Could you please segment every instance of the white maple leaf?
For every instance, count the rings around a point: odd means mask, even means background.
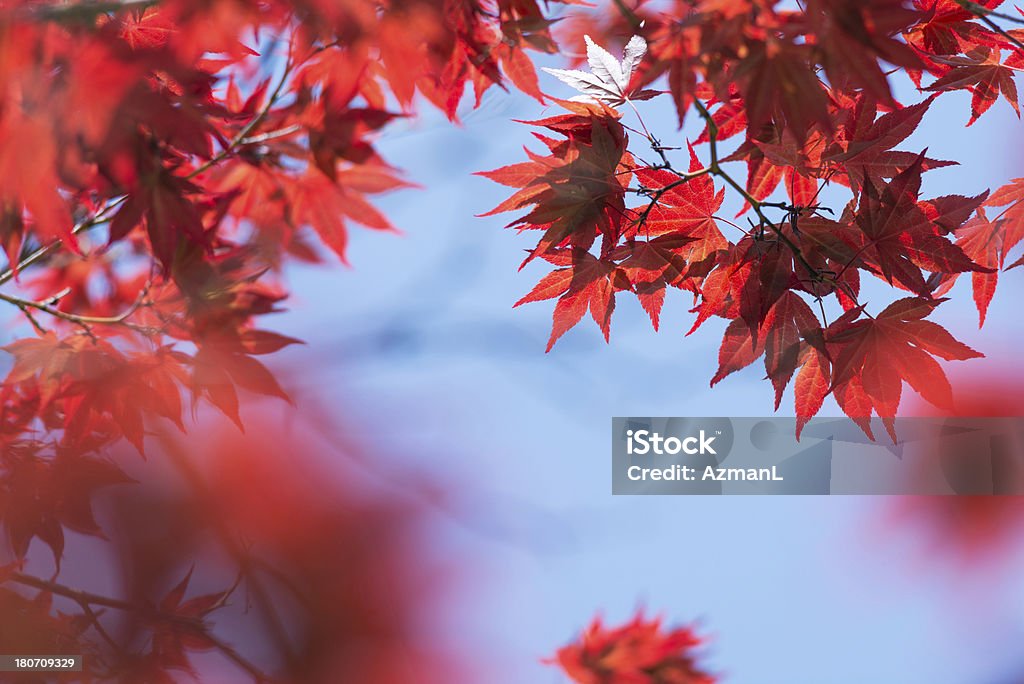
[[[625,46],[622,62],[618,61],[606,50],[591,39],[589,35],[585,35],[590,73],[578,70],[568,70],[544,68],[542,69],[583,94],[570,99],[573,101],[603,102],[611,106],[619,106],[631,99],[648,99],[658,94],[658,91],[645,90],[630,92],[628,88],[633,72],[642,60],[647,50],[647,43],[641,36],[633,35]]]

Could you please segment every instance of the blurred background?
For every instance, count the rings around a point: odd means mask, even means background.
[[[386,446],[371,469],[399,484],[411,472],[429,472],[448,486],[448,503],[437,507],[436,544],[467,571],[455,594],[451,633],[458,650],[482,664],[489,684],[562,682],[563,675],[539,661],[576,635],[595,611],[618,623],[643,606],[675,622],[693,621],[709,637],[708,664],[733,684],[905,682],[940,684],[1017,681],[1024,664],[1018,644],[1024,635],[1024,546],[1013,521],[995,548],[959,544],[954,527],[935,524],[928,504],[900,517],[895,498],[619,497],[610,496],[609,418],[622,415],[759,416],[772,414],[772,394],[759,363],[709,389],[724,325],[714,320],[688,339],[690,295],[670,292],[658,334],[634,299],[620,297],[608,346],[588,318],[544,355],[553,301],[511,309],[546,271],[538,262],[516,272],[532,237],[502,229],[513,214],[477,219],[507,195],[506,189],[471,174],[521,160],[530,128],[514,122],[556,113],[522,96],[490,91],[479,111],[466,111],[460,130],[431,112],[382,138],[380,152],[425,189],[388,196],[381,205],[404,235],[353,233],[349,269],[294,269],[289,275],[296,299],[279,324],[310,344],[287,352],[300,366],[317,368],[298,381],[304,391],[325,395],[359,440]],[[1000,186],[1023,171],[1012,151],[1020,144],[1020,123],[1003,101],[969,129],[969,94],[946,94],[903,148],[961,164],[927,173],[923,195],[972,194]],[[980,330],[968,279],[960,281],[934,318],[989,358],[946,366],[955,387],[989,376],[1013,388],[1022,378],[1018,349],[1024,326],[1019,311],[1021,273],[1003,275],[985,328]],[[697,137],[695,119],[680,133],[668,97],[641,104],[646,125],[669,145]],[[898,295],[880,286],[868,305],[877,311]],[[565,97],[557,80],[541,74],[544,91]],[[920,100],[909,84],[899,84],[901,102]],[[832,206],[839,211],[850,195],[841,189]],[[793,415],[791,390],[779,413]],[[998,525],[997,514],[980,522],[982,530]],[[730,218],[739,206],[727,204],[722,214]],[[839,414],[832,402],[822,414]]]

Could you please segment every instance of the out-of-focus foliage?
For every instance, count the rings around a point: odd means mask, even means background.
[[[150,457],[161,467],[142,469],[144,478],[129,486],[103,488],[90,497],[101,525],[84,531],[106,535],[67,551],[59,578],[52,580],[27,574],[15,564],[4,568],[6,583],[0,590],[0,652],[24,654],[85,654],[85,675],[70,675],[61,681],[171,682],[186,674],[189,681],[264,681],[332,684],[342,680],[381,683],[464,681],[462,672],[425,627],[442,612],[449,568],[425,546],[424,506],[368,485],[353,464],[364,457],[352,445],[329,447],[324,439],[312,439],[316,426],[294,414],[283,419],[275,406],[258,408],[247,435],[223,419],[207,432],[202,443],[168,433],[155,440]],[[80,484],[127,480],[114,461],[95,461],[89,470],[80,462]],[[138,456],[123,448],[113,455],[128,467]],[[89,505],[71,500],[79,514],[93,520]],[[336,461],[328,470],[325,452]],[[31,675],[15,681],[37,682]],[[96,594],[82,591],[98,585]]]
[[[936,430],[940,433],[928,442],[935,447],[928,453],[929,465],[939,467],[953,486],[959,488],[959,496],[908,497],[901,499],[892,511],[893,518],[900,523],[899,529],[916,532],[925,542],[929,552],[957,562],[968,568],[981,567],[1003,561],[1015,554],[1024,538],[1024,497],[1007,494],[1012,491],[1020,491],[1024,474],[1015,466],[1024,452],[1024,436],[1013,428],[1015,422],[1007,421],[1005,431],[993,431],[990,458],[962,450],[954,434],[944,436],[938,423]],[[952,410],[938,411],[933,408],[917,407],[922,414],[935,417],[1012,418],[1024,415],[1024,393],[1019,382],[1020,372],[1015,368],[1004,368],[999,376],[990,369],[987,373],[960,384],[956,405]]]

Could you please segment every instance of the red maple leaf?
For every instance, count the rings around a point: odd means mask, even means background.
[[[704,671],[696,662],[694,651],[703,642],[690,628],[684,627],[665,630],[658,619],[649,620],[638,614],[631,622],[614,629],[606,628],[600,619],[596,619],[581,635],[579,642],[562,648],[550,662],[558,664],[575,683],[582,684],[713,684],[717,679]]]
[[[16,557],[24,558],[33,539],[37,538],[49,546],[59,572],[65,542],[64,527],[79,533],[102,538],[103,534],[94,517],[92,500],[97,490],[110,486],[133,482],[119,467],[108,461],[81,455],[70,449],[60,451],[55,458],[41,458],[31,449],[12,449],[4,453],[0,465],[0,521]]]
[[[761,325],[757,334],[753,335],[747,321],[737,318],[727,326],[719,352],[719,368],[711,382],[712,387],[730,374],[750,365],[763,355],[766,374],[775,388],[775,409],[779,407],[784,392],[799,367],[796,396],[798,417],[816,413],[828,391],[828,363],[821,324],[805,300],[792,291],[785,293],[772,307]],[[798,438],[802,423],[798,421]],[[815,373],[821,375],[815,379],[810,376]]]
[[[945,373],[934,357],[950,360],[964,360],[984,356],[955,339],[945,328],[931,321],[923,320],[943,301],[920,298],[905,298],[891,304],[876,317],[861,318],[863,308],[859,307],[844,314],[827,328],[825,335],[829,356],[832,360],[831,389],[841,408],[871,436],[869,421],[873,412],[880,416],[895,441],[894,420],[901,398],[903,382],[907,383],[925,399],[936,406],[948,408],[952,405],[952,391]]]
[[[646,240],[632,239],[612,253],[610,259],[620,261],[619,268],[651,319],[654,329],[658,331],[661,309],[663,305],[667,285],[682,287],[689,269],[688,257],[691,243],[700,239],[683,233],[668,233]]]
[[[886,179],[891,179],[914,164],[921,155],[892,149],[911,135],[916,129],[934,101],[933,97],[915,105],[896,109],[877,118],[877,102],[872,98],[860,96],[852,109],[844,113],[847,118],[833,146],[823,155],[822,162],[826,168],[832,165],[837,166],[839,173],[831,175],[831,179],[847,184],[858,192],[867,180],[879,185]],[[922,171],[953,165],[956,163],[925,158],[921,159]]]
[[[545,351],[550,351],[558,339],[581,320],[588,310],[608,341],[611,317],[615,307],[615,286],[611,280],[616,268],[613,263],[599,259],[581,249],[572,253],[569,267],[556,270],[546,275],[532,291],[518,301],[514,306],[558,297],[553,316],[553,328]]]
[[[979,313],[979,327],[983,326],[989,305],[997,287],[999,270],[1007,270],[1021,264],[1019,262],[1006,266],[1008,255],[1024,238],[1024,179],[1017,179],[996,191],[985,202],[985,206],[992,208],[1005,207],[991,220],[985,210],[979,207],[976,217],[956,230],[956,244],[974,261],[990,270],[972,272],[972,286],[974,299]],[[939,293],[945,293],[956,279],[952,276]]]
[[[626,154],[627,138],[617,113],[603,105],[590,105],[563,102],[574,113],[528,123],[548,129],[567,137],[563,142],[540,137],[552,153],[548,157],[529,153],[532,161],[477,174],[519,190],[484,216],[523,209],[533,204],[533,209],[508,225],[523,230],[542,230],[543,234],[530,259],[553,249],[568,245],[585,250],[589,249],[599,235],[603,237],[602,254],[607,254],[617,243],[623,227],[625,189],[629,182],[631,163]]]
[[[923,64],[914,51],[898,38],[899,34],[917,21],[919,14],[901,3],[884,0],[809,0],[806,11],[814,33],[815,46],[822,54],[821,60],[832,86],[848,85],[852,88],[862,88],[878,100],[895,106],[896,102],[893,97],[881,62],[909,69],[921,68]]]
[[[925,280],[921,270],[942,274],[990,270],[970,260],[962,249],[942,234],[934,218],[937,211],[935,203],[922,206],[919,197],[924,154],[879,191],[872,182],[864,185],[854,220],[863,235],[863,242],[857,246],[860,260],[891,283],[897,283],[914,293],[927,297],[938,285]],[[942,203],[944,213],[966,217],[984,200],[984,195],[976,198],[965,198]],[[960,210],[951,205],[961,204],[967,207]]]
[[[648,204],[634,209],[637,219],[633,233],[652,237],[671,233],[693,237],[694,241],[685,254],[688,261],[695,263],[701,262],[729,245],[719,229],[716,220],[716,214],[721,209],[725,195],[724,187],[716,192],[710,173],[687,179],[666,170],[645,167],[635,170],[636,179],[652,199]],[[691,145],[689,173],[700,172],[703,167]]]
[[[919,12],[922,18],[917,24],[903,33],[910,45],[926,56],[950,55],[967,51],[982,44],[993,45],[999,42],[998,36],[988,28],[974,22],[979,16],[956,0],[914,0],[914,6]],[[988,9],[992,9],[1002,4],[1003,0],[983,0],[975,4]]]
[[[1001,62],[1001,52],[999,48],[980,47],[972,50],[962,56],[956,55],[933,58],[937,61],[952,68],[925,89],[933,91],[942,91],[968,89],[972,91],[971,118],[967,125],[971,126],[978,118],[992,106],[1001,93],[1003,97],[1012,107],[1019,118],[1020,112],[1017,87],[1015,81],[1015,72],[1020,69]]]
[[[810,45],[800,43],[784,34],[785,29],[779,28],[780,38],[770,34],[763,40],[749,42],[745,55],[730,75],[737,86],[747,110],[750,130],[758,130],[763,126],[774,122],[787,131],[799,142],[803,142],[814,128],[827,131],[832,129],[833,123],[828,111],[828,100],[825,87],[814,70]]]

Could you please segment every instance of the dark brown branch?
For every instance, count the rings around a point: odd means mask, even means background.
[[[797,207],[784,202],[768,202],[756,199],[740,183],[721,167],[718,146],[718,127],[709,111],[700,100],[694,99],[694,105],[707,127],[710,150],[710,163],[704,168],[684,173],[674,169],[659,141],[650,134],[644,125],[642,134],[662,159],[662,163],[653,168],[664,169],[676,175],[678,179],[656,190],[642,188],[631,191],[650,197],[650,202],[634,221],[641,228],[661,198],[672,189],[703,175],[712,175],[720,178],[741,196],[750,206],[758,218],[759,223],[756,227],[762,235],[766,227],[775,234],[779,244],[789,249],[795,259],[809,274],[814,285],[815,296],[820,300],[817,284],[823,283],[835,289],[843,286],[834,278],[830,278],[809,263],[798,244],[776,223],[770,220],[765,212],[766,208],[780,209],[793,216],[813,207]]]
[[[768,203],[756,199],[738,182],[729,174],[721,168],[717,144],[718,127],[709,111],[699,99],[694,98],[694,104],[707,127],[710,146],[710,154],[711,160],[708,168],[710,173],[720,178],[732,187],[751,207],[760,221],[762,227],[767,227],[775,233],[779,240],[787,246],[802,266],[815,278],[820,278],[820,273],[807,261],[798,245],[780,229],[778,225],[770,220],[764,212],[764,207],[772,207],[791,212],[798,208],[782,203]]]
[[[33,6],[23,11],[30,18],[36,20],[62,22],[92,22],[100,15],[120,12],[144,10],[158,4],[160,0],[125,0],[121,2],[113,1],[83,2],[37,6]]]
[[[710,167],[691,172],[682,173],[674,170],[671,165],[667,164],[660,167],[677,175],[678,179],[650,193],[638,193],[640,194],[649,194],[650,200],[648,205],[636,220],[639,227],[645,222],[659,201],[667,192],[696,178],[713,173]]]
[[[959,6],[976,16],[979,19],[988,27],[1011,42],[1019,49],[1024,50],[1024,43],[994,21],[993,17],[1006,21],[1010,21],[1020,24],[1024,24],[1024,17],[1009,15],[992,10],[969,0],[954,0]]]
[[[142,612],[139,607],[129,602],[104,596],[86,591],[74,589],[50,580],[46,580],[19,572],[14,572],[9,579],[20,584],[68,598],[80,604],[84,602],[90,605],[97,605],[129,612]],[[176,618],[180,620],[185,618]]]

